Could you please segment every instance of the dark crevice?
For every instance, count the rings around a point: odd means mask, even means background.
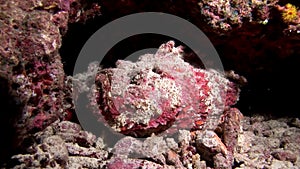
[[[0,94],[1,92],[0,103],[1,110],[0,117],[0,124],[1,136],[0,157],[0,166],[9,159],[11,155],[15,154],[18,152],[17,147],[17,134],[16,130],[13,126],[13,125],[18,117],[16,116],[20,115],[21,105],[17,106],[15,98],[11,96],[8,86],[9,86],[7,79],[0,77]]]

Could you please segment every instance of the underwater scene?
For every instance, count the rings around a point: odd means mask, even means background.
[[[7,169],[63,168],[72,169],[286,169],[300,169],[300,112],[299,108],[300,84],[299,80],[300,50],[300,1],[291,0],[96,0],[0,0],[0,129],[2,134],[0,149],[0,168]]]

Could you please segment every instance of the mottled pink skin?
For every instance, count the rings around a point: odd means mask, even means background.
[[[146,136],[152,133],[159,133],[163,131],[172,132],[179,129],[202,129],[207,121],[210,129],[216,128],[222,115],[231,105],[235,104],[238,98],[239,91],[236,85],[228,80],[221,74],[213,70],[209,70],[198,69],[183,61],[181,47],[174,48],[174,42],[170,41],[159,48],[156,54],[141,56],[139,61],[135,63],[124,61],[117,61],[117,68],[101,69],[96,78],[97,89],[98,93],[96,98],[99,105],[99,114],[103,115],[107,123],[117,131],[127,135],[138,136]]]
[[[226,106],[233,106],[238,101],[239,97],[239,89],[237,85],[238,84],[236,84],[232,82],[231,82],[228,84],[229,88],[226,94]]]

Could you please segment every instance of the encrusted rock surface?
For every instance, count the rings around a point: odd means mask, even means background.
[[[33,10],[40,5],[34,1],[0,1],[0,75],[1,79],[0,83],[7,83],[8,90],[4,92],[9,93],[10,97],[11,107],[3,112],[1,112],[1,118],[11,123],[7,125],[13,126],[16,133],[14,137],[15,142],[14,149],[19,146],[20,142],[31,133],[41,130],[59,118],[63,118],[69,105],[64,99],[67,89],[65,87],[63,66],[61,62],[61,58],[58,51],[61,45],[61,35],[60,29],[66,29],[67,23],[67,13],[62,12],[55,15],[47,10]],[[61,22],[55,22],[56,17],[59,17]],[[11,112],[12,107],[16,107],[17,110]],[[1,159],[7,153],[11,153],[9,151],[1,155]],[[4,135],[8,135],[8,131],[4,131]]]
[[[33,137],[29,138],[32,143],[23,154],[14,155],[11,160],[6,167],[9,168],[66,168],[93,168],[95,169],[103,167],[106,163],[106,159],[108,158],[108,151],[104,149],[105,145],[101,138],[97,138],[91,133],[82,130],[78,124],[67,121],[61,121],[63,122],[56,121],[42,131],[36,133]]]
[[[300,167],[300,158],[299,160],[300,148],[299,144],[300,138],[300,127],[295,127],[290,123],[300,119],[295,118],[285,118],[273,119],[263,116],[258,115],[251,117],[245,117],[242,123],[243,129],[243,133],[238,136],[238,141],[236,149],[234,154],[236,163],[238,164],[239,168],[270,168],[274,169],[285,168],[291,168],[295,169]]]
[[[117,169],[122,168],[126,169],[137,168],[183,168],[209,169],[214,168],[233,168],[242,169],[263,168],[278,169],[285,168],[298,169],[300,166],[299,151],[300,153],[300,128],[290,124],[298,119],[292,118],[288,118],[272,119],[258,115],[250,117],[244,117],[242,124],[243,129],[238,136],[238,141],[234,149],[234,164],[231,166],[221,153],[217,153],[223,151],[220,149],[214,152],[216,155],[212,158],[203,154],[199,149],[199,144],[200,134],[196,137],[195,133],[185,130],[180,130],[176,137],[163,137],[153,135],[143,140],[127,136],[118,141],[114,147],[106,147],[101,137],[97,138],[91,133],[81,130],[79,125],[68,121],[56,122],[46,128],[42,131],[35,134],[31,139],[32,144],[24,153],[13,156],[10,162],[6,164],[4,168],[38,168],[42,167],[55,168],[102,168]],[[201,139],[211,140],[208,133],[202,136]]]
[[[5,137],[7,136],[9,141],[5,141],[3,147],[11,147],[0,153],[1,160],[8,154],[17,149],[24,138],[31,134],[43,129],[58,119],[63,119],[67,120],[71,119],[72,113],[72,100],[70,95],[71,91],[67,83],[67,79],[64,72],[59,49],[62,43],[62,36],[67,32],[69,22],[83,22],[99,14],[99,6],[94,2],[89,2],[78,0],[30,0],[26,1],[14,0],[10,1],[0,0],[0,83],[1,87],[1,97],[7,96],[3,106],[7,106],[6,110],[1,113],[1,122],[4,127],[12,128],[13,131],[3,131]]]

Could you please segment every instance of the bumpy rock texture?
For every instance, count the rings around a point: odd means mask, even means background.
[[[256,115],[252,117],[246,117],[242,123],[244,129],[243,133],[239,135],[238,140],[237,146],[235,154],[235,159],[239,167],[248,169],[253,168],[291,168],[295,169],[300,167],[300,160],[299,156],[300,150],[299,143],[300,137],[299,118],[285,118],[273,119],[269,117],[259,116],[261,115]]]
[[[13,131],[4,131],[5,135],[14,139],[13,143],[7,140],[7,144],[12,144],[16,147],[30,134],[43,129],[58,119],[70,119],[72,103],[70,93],[70,89],[66,84],[67,79],[64,73],[63,66],[59,52],[62,41],[62,36],[67,30],[68,22],[84,22],[88,17],[92,17],[98,14],[99,9],[96,4],[90,2],[78,1],[61,0],[54,1],[50,0],[8,1],[0,0],[0,7],[0,83],[4,90],[0,93],[7,93],[8,105],[3,105],[9,107],[0,115],[4,125],[11,126]],[[7,152],[1,150],[1,159]],[[80,3],[84,3],[83,7]]]
[[[5,119],[12,122],[17,133],[16,144],[18,144],[25,136],[31,132],[37,131],[42,129],[56,120],[64,116],[64,112],[68,106],[67,103],[63,104],[64,100],[64,74],[63,67],[58,50],[61,45],[61,41],[60,28],[66,29],[67,23],[63,19],[67,17],[66,13],[58,13],[55,16],[49,12],[42,10],[32,10],[39,5],[31,1],[0,1],[0,41],[1,45],[0,50],[0,55],[1,63],[0,69],[1,83],[8,83],[8,92],[11,97],[11,106],[18,106],[16,115],[11,117],[12,112],[2,112],[2,117],[10,117]],[[61,17],[61,22],[57,23],[54,16]]]
[[[230,164],[226,158],[220,153],[222,149],[213,137],[217,136],[209,130],[203,133],[191,132],[187,130],[179,130],[179,134],[175,137],[163,137],[153,135],[143,140],[138,139],[128,136],[123,138],[116,143],[114,147],[107,147],[101,138],[97,138],[92,134],[82,130],[78,124],[66,121],[56,121],[41,132],[37,132],[34,136],[30,138],[31,143],[27,150],[20,154],[14,155],[4,168],[42,168],[99,168],[118,169],[122,168],[127,169],[144,167],[145,168],[159,168],[163,169],[188,168],[204,169],[215,168],[237,168],[241,169],[262,168],[270,168],[274,169],[289,168],[296,169],[300,167],[300,161],[299,156],[300,124],[298,118],[288,118],[272,119],[258,115],[250,117],[244,117],[241,123],[243,130],[239,132],[235,145],[233,157],[234,164]]]
[[[12,160],[6,167],[19,168],[86,168],[100,168],[105,165],[105,161],[108,157],[108,152],[104,148],[105,146],[102,139],[95,136],[89,132],[83,131],[79,125],[68,121],[61,121],[63,122],[56,121],[42,131],[34,134],[31,138],[27,138],[33,143],[27,148],[26,153],[12,156]]]

